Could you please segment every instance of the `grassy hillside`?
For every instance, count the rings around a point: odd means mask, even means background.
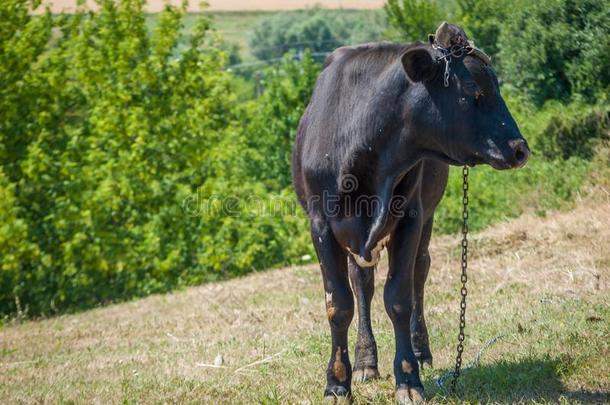
[[[247,277],[53,319],[22,322],[14,321],[0,328],[0,403],[26,402],[117,403],[209,402],[254,403],[320,403],[329,344],[320,275],[316,265],[251,274]],[[610,401],[610,305],[607,298],[610,291],[610,221],[608,200],[580,202],[572,212],[549,215],[544,219],[526,216],[473,235],[465,360],[468,364],[489,339],[497,337],[498,341],[484,352],[480,366],[465,372],[459,388],[468,402],[519,403],[600,403]],[[434,239],[432,248],[433,266],[427,289],[427,316],[436,368],[423,370],[428,399],[433,403],[460,402],[437,387],[434,380],[453,365],[458,309],[458,240],[452,236]],[[379,346],[381,380],[354,386],[355,403],[392,403],[393,380],[390,376],[393,341],[390,324],[383,310],[381,289],[387,271],[384,263],[377,272],[377,290],[373,306],[373,324]],[[213,365],[219,354],[223,361]]]

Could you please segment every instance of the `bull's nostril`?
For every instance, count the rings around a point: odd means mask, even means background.
[[[529,155],[529,150],[526,143],[523,139],[514,139],[507,142],[512,150],[513,154],[513,163],[516,167],[520,167],[525,164],[528,159]]]
[[[515,159],[516,157],[517,162],[522,162],[526,157],[526,155],[524,151],[520,149],[518,149],[515,154]]]

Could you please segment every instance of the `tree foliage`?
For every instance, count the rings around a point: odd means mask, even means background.
[[[247,181],[255,177],[248,173],[248,151],[231,88],[231,76],[223,70],[226,58],[203,16],[191,36],[189,46],[178,55],[176,51],[181,34],[183,10],[166,7],[152,33],[147,32],[141,0],[101,1],[100,13],[80,13],[70,16],[30,16],[26,0],[2,1],[1,49],[0,64],[3,91],[0,109],[0,187],[2,191],[0,245],[3,260],[0,290],[0,311],[14,312],[18,301],[33,314],[92,306],[102,302],[163,291],[179,286],[227,276],[288,261],[302,245],[290,243],[290,237],[301,218],[277,220],[293,211],[272,211],[272,199],[263,184]],[[232,209],[222,206],[220,212],[207,205],[213,198],[235,201]],[[269,89],[281,97],[281,78],[271,78]],[[289,141],[289,128],[285,128],[281,143],[284,147]],[[184,206],[195,198],[197,205],[189,213]],[[302,104],[304,95],[302,90],[296,97]],[[253,215],[260,209],[266,215]]]
[[[291,49],[301,49],[308,48],[318,53],[338,47],[341,43],[340,39],[335,36],[328,21],[315,11],[304,11],[290,14],[277,14],[263,21],[254,31],[250,40],[250,48],[253,55],[262,60],[279,58]]]
[[[590,160],[594,157],[597,147],[610,141],[610,107],[604,103],[591,106],[578,101],[565,106],[556,101],[546,103],[542,111],[549,116],[547,123],[539,137],[537,144],[541,153],[548,159],[567,159],[573,157],[578,157]]]
[[[252,33],[249,42],[252,54],[262,60],[279,59],[287,52],[294,51],[299,52],[308,49],[315,53],[327,53],[342,45],[373,41],[380,39],[385,26],[385,22],[382,14],[376,11],[365,12],[361,13],[340,12],[316,8],[312,9],[274,14],[261,22]]]
[[[384,7],[388,18],[388,22],[390,29],[387,34],[388,37],[395,40],[400,40],[409,42],[420,41],[425,41],[430,33],[434,33],[436,29],[443,19],[442,12],[436,2],[429,0],[387,0]]]
[[[183,283],[185,269],[194,263],[201,247],[197,237],[202,223],[187,220],[180,210],[182,199],[202,185],[213,168],[208,159],[231,120],[231,99],[227,94],[228,78],[221,70],[223,58],[210,39],[207,22],[203,20],[192,37],[190,46],[179,60],[175,60],[174,52],[180,33],[182,11],[170,8],[163,12],[154,33],[147,34],[141,1],[102,1],[100,14],[78,14],[54,19],[48,14],[42,17],[23,16],[24,1],[12,0],[6,11],[17,32],[3,37],[3,68],[13,76],[3,98],[1,142],[5,154],[1,162],[13,190],[18,219],[27,223],[28,241],[37,247],[37,255],[22,261],[14,276],[18,281],[2,288],[2,309],[11,308],[16,296],[34,312],[84,305],[89,306],[112,299],[161,291]],[[11,54],[28,56],[14,59]]]
[[[253,173],[257,179],[263,182],[272,190],[282,190],[291,185],[291,154],[297,127],[301,116],[309,99],[320,69],[319,64],[314,61],[310,52],[306,51],[302,61],[295,60],[292,54],[286,55],[281,64],[272,67],[267,70],[263,83],[265,87],[265,92],[246,107],[248,111],[243,115],[250,118],[246,125],[248,136],[248,144],[253,152],[251,163]]]
[[[461,26],[465,29],[470,38],[474,39],[477,46],[485,51],[496,63],[499,50],[498,39],[505,19],[510,16],[514,7],[522,7],[518,0],[512,0],[512,7],[500,0],[488,0],[484,1],[474,0],[456,0],[459,6],[460,18],[459,18]]]
[[[566,100],[574,93],[581,93],[593,99],[596,91],[607,91],[610,83],[610,58],[607,52],[610,41],[610,12],[604,0],[589,0],[581,2],[574,2],[570,0],[553,0],[545,2],[532,2],[506,21],[499,39],[500,54],[502,58],[502,70],[507,81],[524,90],[539,104],[548,99]]]

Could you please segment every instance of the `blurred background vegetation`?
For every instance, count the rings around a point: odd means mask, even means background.
[[[534,153],[526,169],[499,173],[483,167],[472,170],[472,228],[479,229],[530,210],[542,216],[549,210],[567,208],[589,182],[608,170],[610,47],[610,11],[605,0],[500,1],[496,0],[388,0],[384,9],[367,11],[312,9],[284,13],[250,12],[186,14],[185,9],[168,7],[161,14],[146,14],[143,0],[99,0],[100,12],[82,11],[70,14],[30,13],[39,4],[24,0],[2,0],[0,12],[0,314],[36,316],[66,312],[306,260],[313,256],[305,217],[296,206],[290,182],[290,154],[296,128],[325,56],[337,46],[386,39],[397,41],[425,40],[444,19],[462,25],[474,41],[493,57],[505,97]],[[459,171],[453,171],[445,198],[437,213],[436,232],[453,233],[459,229],[461,181]]]

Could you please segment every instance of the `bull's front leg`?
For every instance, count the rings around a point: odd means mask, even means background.
[[[349,397],[351,393],[352,368],[350,362],[348,352],[348,331],[354,312],[354,301],[348,278],[347,255],[337,242],[326,220],[320,217],[312,216],[311,221],[311,231],[313,241],[320,263],[325,292],[326,312],[331,332],[331,351],[326,373],[327,384],[324,393],[325,398],[332,399],[339,397]]]
[[[411,215],[403,218],[392,235],[388,248],[389,258],[389,272],[384,291],[385,308],[393,324],[395,335],[395,345],[394,372],[396,380],[396,399],[401,404],[419,404],[424,402],[423,389],[419,374],[419,367],[411,342],[410,324],[414,302],[414,268],[422,229],[421,210],[420,204],[409,211]]]
[[[433,365],[433,358],[430,349],[428,332],[425,320],[424,309],[424,289],[430,266],[430,257],[428,247],[430,240],[432,231],[433,219],[429,218],[423,226],[414,267],[414,290],[415,298],[414,307],[411,319],[411,340],[416,357],[422,366],[424,364]]]

